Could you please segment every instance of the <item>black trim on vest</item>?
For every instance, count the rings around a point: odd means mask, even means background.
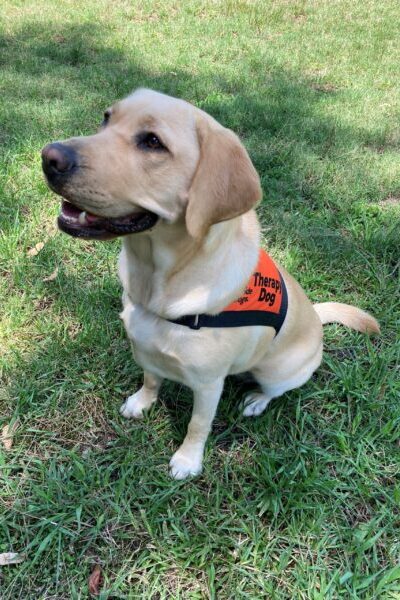
[[[262,310],[224,311],[216,315],[201,314],[195,315],[185,315],[175,320],[169,319],[170,322],[188,327],[193,330],[197,330],[203,327],[217,328],[250,326],[268,326],[273,327],[278,334],[284,322],[287,313],[288,303],[288,296],[285,282],[281,274],[279,273],[282,286],[282,297],[280,310],[278,314]]]

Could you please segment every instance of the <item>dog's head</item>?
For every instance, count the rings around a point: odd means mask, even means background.
[[[208,115],[186,102],[147,89],[139,89],[135,93],[106,110],[100,131],[92,136],[73,138],[47,145],[42,151],[42,164],[49,186],[64,199],[58,221],[60,229],[74,236],[90,239],[106,239],[153,229],[160,223],[172,223],[184,218],[190,235],[197,239],[203,238],[212,224],[233,218],[250,210],[261,199],[261,190],[258,176],[246,151],[235,134],[224,128]]]

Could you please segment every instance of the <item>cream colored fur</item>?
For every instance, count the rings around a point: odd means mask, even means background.
[[[332,323],[337,322],[364,333],[380,333],[379,323],[373,317],[364,311],[351,305],[333,302],[315,304],[314,307],[321,320],[322,324]]]
[[[146,208],[161,216],[152,230],[125,237],[119,261],[119,273],[123,288],[123,310],[121,314],[136,360],[144,368],[144,383],[141,389],[129,397],[120,410],[126,418],[141,418],[155,401],[163,378],[183,383],[193,390],[194,406],[186,437],[171,459],[170,466],[172,476],[179,479],[200,473],[205,443],[221,396],[225,376],[250,370],[260,385],[260,391],[249,395],[244,402],[244,415],[259,415],[273,398],[304,384],[318,367],[322,356],[322,323],[337,321],[361,331],[378,331],[378,325],[374,319],[359,309],[336,303],[312,305],[297,282],[280,266],[288,291],[288,314],[278,336],[272,328],[260,326],[219,329],[205,328],[195,331],[166,320],[189,314],[205,313],[216,314],[241,294],[257,262],[260,243],[260,230],[254,207],[262,197],[258,177],[246,152],[236,136],[203,112],[185,102],[147,90],[140,90],[112,107],[111,123],[98,135],[70,140],[90,168],[68,190],[69,195],[80,207],[104,216],[128,215],[132,210]],[[143,155],[130,145],[132,136],[144,126],[161,135],[169,150],[169,155]]]

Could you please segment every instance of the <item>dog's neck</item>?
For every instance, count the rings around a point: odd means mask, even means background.
[[[125,291],[133,303],[140,304],[150,311],[164,318],[177,318],[184,315],[205,313],[216,314],[241,294],[257,262],[259,249],[259,226],[254,210],[239,217],[213,226],[201,244],[190,237],[183,222],[172,224],[159,223],[151,233],[125,236],[119,264],[119,273]]]

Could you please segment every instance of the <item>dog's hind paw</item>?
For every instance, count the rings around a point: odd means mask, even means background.
[[[243,415],[247,417],[254,416],[259,416],[265,409],[271,400],[272,399],[262,393],[258,392],[254,392],[247,395],[244,399],[243,406],[244,404]]]
[[[144,397],[143,399],[143,393],[142,395],[140,390],[132,395],[128,397],[124,404],[120,408],[120,412],[123,417],[128,418],[140,419],[144,417],[144,411],[149,409],[151,405]]]

